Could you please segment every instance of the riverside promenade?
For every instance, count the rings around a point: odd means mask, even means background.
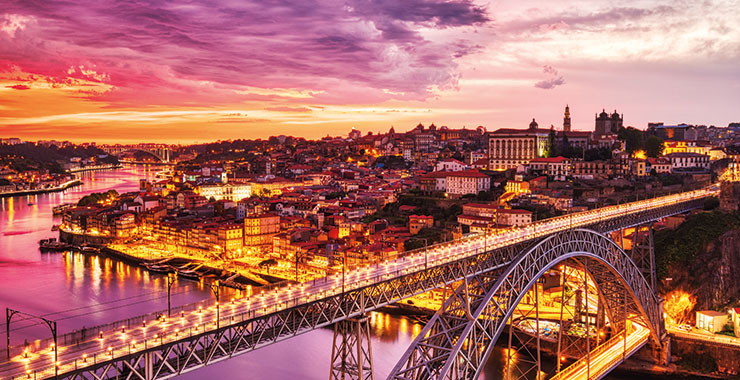
[[[57,186],[41,188],[34,189],[18,190],[6,192],[0,192],[0,197],[9,197],[26,195],[30,195],[55,192],[62,191],[67,189],[71,187],[81,185],[83,182],[79,179],[74,179],[61,184]]]

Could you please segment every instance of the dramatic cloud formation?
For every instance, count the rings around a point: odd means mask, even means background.
[[[592,112],[605,107],[624,111],[627,123],[642,127],[648,121],[723,123],[733,121],[740,85],[740,26],[736,21],[737,0],[656,0],[626,0],[618,4],[601,0],[556,2],[543,0],[486,2],[475,0],[294,0],[152,1],[8,0],[0,10],[0,130],[30,138],[111,139],[176,141],[263,136],[279,133],[316,137],[345,132],[353,126],[366,129],[409,128],[420,122],[454,126],[525,126],[533,116],[547,124],[562,119],[562,105],[570,103],[575,128],[592,129]]]
[[[296,89],[332,94],[349,85],[371,87],[378,94],[401,94],[406,97],[423,99],[428,96],[431,86],[454,86],[456,78],[454,58],[463,56],[473,48],[462,41],[434,41],[425,37],[418,29],[440,30],[481,25],[488,21],[485,10],[466,1],[416,0],[402,3],[391,1],[336,3],[309,0],[252,2],[237,1],[213,3],[204,1],[179,4],[169,2],[158,5],[107,0],[85,3],[52,0],[39,3],[32,1],[17,2],[7,7],[3,29],[13,38],[31,20],[36,20],[38,26],[5,42],[0,49],[0,57],[13,57],[5,61],[24,71],[55,82],[83,79],[112,85],[111,91],[95,98],[114,103],[177,104],[185,99],[209,102],[234,101],[224,96],[251,87],[266,89],[289,86]]]

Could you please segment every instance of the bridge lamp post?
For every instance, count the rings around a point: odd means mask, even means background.
[[[57,322],[46,318],[31,314],[8,308],[6,308],[6,328],[7,350],[7,359],[10,360],[10,324],[13,316],[19,314],[42,320],[50,329],[53,338],[54,358],[54,378],[57,379],[59,367],[58,362]]]
[[[343,251],[342,266],[342,293],[345,293],[345,278],[346,258],[346,250]]]
[[[424,265],[425,271],[428,267],[428,250],[427,248],[428,242],[427,238],[420,238],[416,237],[414,238],[410,238],[409,241],[418,240],[422,240],[424,243]]]
[[[171,315],[171,289],[174,284],[174,276],[170,273],[168,273],[166,278],[167,280],[167,287],[168,307],[168,317],[172,316]]]
[[[217,331],[220,327],[220,283],[217,279],[214,284],[209,285],[212,292],[216,298],[217,316],[216,324],[217,326]]]

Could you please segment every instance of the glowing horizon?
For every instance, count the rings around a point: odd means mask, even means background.
[[[484,3],[470,0],[350,1],[341,3],[310,1],[252,2],[224,1],[218,9],[201,0],[182,4],[133,5],[107,0],[92,3],[51,0],[40,5],[30,1],[9,3],[0,12],[0,134],[32,140],[51,139],[74,141],[189,143],[241,138],[263,138],[281,134],[312,138],[347,134],[353,126],[363,131],[409,130],[419,123],[455,128],[484,126],[489,130],[505,127],[525,128],[534,117],[542,127],[561,127],[564,105],[570,104],[574,130],[593,130],[593,115],[603,109],[625,114],[625,124],[644,129],[650,121],[679,122],[723,126],[740,120],[736,106],[740,97],[740,28],[735,19],[737,1],[688,2],[631,0],[616,7],[609,2],[577,0],[556,3],[545,1]]]

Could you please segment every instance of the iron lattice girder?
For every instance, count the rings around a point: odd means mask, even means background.
[[[369,319],[365,316],[358,318],[350,318],[334,324],[334,334],[331,361],[330,376],[330,380],[374,380],[372,353],[369,328]]]
[[[459,286],[456,290],[456,296],[447,301],[422,331],[391,373],[388,379],[425,379],[429,378],[446,379],[477,378],[493,346],[520,300],[542,274],[562,261],[572,257],[581,257],[589,259],[589,263],[597,262],[617,276],[622,286],[628,290],[633,302],[627,309],[638,314],[657,340],[660,320],[657,299],[649,285],[628,255],[607,237],[593,231],[582,229],[576,229],[559,233],[546,238],[533,248],[521,253],[499,277],[496,281],[477,281]],[[460,309],[475,310],[465,322],[464,328],[458,324],[454,330],[442,331],[450,325],[449,316],[459,314]],[[471,300],[466,306],[457,301],[461,292],[468,292],[475,288],[477,293],[485,290],[486,297]],[[438,353],[432,347],[446,347]],[[614,281],[614,277],[605,278],[603,282]],[[444,336],[443,341],[435,338],[440,336]]]
[[[239,320],[222,328],[194,335],[105,361],[98,357],[97,364],[81,363],[79,369],[59,374],[59,379],[102,379],[119,378],[152,380],[169,378],[214,362],[220,361],[284,339],[341,321],[418,294],[466,279],[480,282],[478,299],[482,298],[492,281],[500,275],[517,255],[535,241],[528,241],[485,252],[411,273],[401,274],[392,279],[380,281],[361,288],[281,310],[273,313],[257,315],[254,311],[240,315]],[[614,231],[685,212],[704,205],[702,199],[673,204],[595,223],[588,227],[601,232]],[[458,310],[458,322],[446,321],[454,331],[465,329],[469,324],[469,309]],[[511,306],[504,302],[496,304],[495,299],[506,300],[510,298],[506,291],[488,298],[496,306],[491,308],[491,314],[506,312]],[[441,329],[452,343],[459,343],[448,328]],[[517,281],[508,281],[509,289],[521,284]],[[430,356],[438,361],[443,356]],[[466,296],[476,298],[475,293]],[[481,334],[487,335],[487,331],[481,330]],[[129,367],[121,363],[128,362]]]

